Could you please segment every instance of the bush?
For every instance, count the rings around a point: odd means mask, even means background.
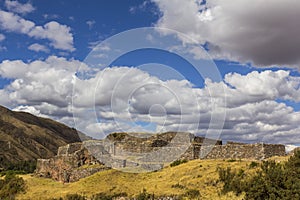
[[[252,161],[249,166],[250,169],[255,168],[259,166],[259,163]]]
[[[136,200],[154,200],[154,194],[151,194],[146,191],[146,189],[143,189],[143,190],[140,194],[136,196]]]
[[[175,188],[184,189],[185,187],[185,186],[178,183],[173,185],[172,184],[171,188]]]
[[[92,196],[91,199],[92,200],[110,200],[117,197],[126,197],[128,196],[127,193],[123,192],[124,193],[118,193],[111,195],[106,194],[104,193],[100,193]]]
[[[219,168],[218,170],[219,176],[219,181],[223,182],[224,183],[223,188],[221,192],[224,194],[231,191],[235,192],[236,195],[238,195],[242,193],[244,189],[244,185],[242,181],[242,180],[245,175],[244,171],[242,170],[238,171],[240,172],[232,171],[230,167],[229,167],[226,169]]]
[[[16,174],[24,174],[33,173],[36,168],[36,161],[34,160],[30,160],[26,161],[21,161],[13,163],[6,164],[5,168],[4,166],[4,171],[0,172],[0,175],[5,175],[6,173],[13,172]]]
[[[0,180],[0,199],[15,199],[16,194],[20,193],[25,191],[25,182],[22,177],[17,177],[15,174],[10,172],[9,174],[8,172],[3,180]]]
[[[259,171],[248,181],[247,186],[248,186],[245,191],[246,193],[246,199],[276,199],[278,198],[283,199],[284,187],[284,172],[281,164],[277,163],[274,161],[265,161],[267,162],[263,162],[261,166],[261,170]]]
[[[190,199],[195,199],[200,197],[200,193],[199,190],[193,189],[191,189],[189,190],[183,195],[189,198]]]
[[[227,162],[236,162],[238,160],[234,159],[231,159],[227,160]]]
[[[172,167],[177,166],[181,164],[189,162],[185,159],[181,160],[177,160],[171,163],[170,166]]]
[[[229,168],[225,169],[219,169],[219,180],[224,183],[222,190],[222,193],[226,193],[232,191],[238,195],[245,191],[245,200],[256,199],[268,200],[281,199],[285,200],[296,199],[300,199],[300,152],[296,152],[285,164],[276,163],[275,161],[266,161],[261,164],[259,170],[255,172],[255,174],[248,178],[246,178],[244,171],[238,171],[240,172],[233,171]],[[251,167],[255,167],[257,164],[250,164]]]
[[[67,196],[66,194],[65,200],[85,200],[88,199],[84,196],[77,194],[68,194]]]

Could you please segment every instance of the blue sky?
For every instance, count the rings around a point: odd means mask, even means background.
[[[275,0],[269,5],[254,0],[251,4],[245,0],[238,2],[224,2],[220,0],[201,1],[195,0],[180,1],[154,0],[126,0],[56,1],[44,0],[18,1],[0,0],[0,104],[15,110],[30,112],[37,115],[51,118],[75,127],[90,135],[95,136],[115,131],[157,131],[182,130],[201,135],[212,133],[225,140],[235,140],[247,142],[255,142],[262,141],[272,143],[299,144],[300,97],[299,48],[300,44],[299,3],[291,0],[284,4],[279,0]],[[143,27],[153,27],[157,33],[150,34],[151,38],[145,37],[149,44],[157,39],[161,49],[144,48],[122,54],[106,67],[91,67],[87,61],[94,55],[99,66],[111,58],[123,44],[134,45],[143,39],[136,35],[128,40],[123,38],[123,32]],[[221,80],[208,76],[203,76],[192,64],[199,63],[199,68],[205,74],[217,69]],[[104,43],[114,37],[121,42],[116,44]],[[196,62],[190,64],[184,55]],[[82,73],[87,76],[75,76]],[[168,32],[165,28],[172,30]]]
[[[77,50],[67,55],[67,57],[74,57],[78,59],[83,60],[89,52],[90,50],[91,43],[101,41],[108,37],[123,31],[134,28],[151,26],[152,23],[156,21],[158,17],[155,13],[155,5],[152,3],[147,4],[147,11],[136,8],[135,12],[130,12],[130,9],[141,5],[142,1],[120,1],[116,0],[110,1],[98,1],[94,0],[84,3],[80,0],[70,1],[48,1],[33,1],[32,4],[36,10],[31,13],[28,13],[25,18],[33,21],[38,25],[43,25],[50,21],[57,21],[60,23],[71,27],[74,38],[74,46]],[[11,34],[6,34],[6,39],[2,45],[6,45],[7,51],[1,52],[1,60],[6,59],[19,59],[26,60],[35,59],[48,56],[50,54],[32,52],[27,50],[28,45],[36,42],[36,40],[19,34],[9,33]],[[59,54],[60,50],[51,49],[51,54]],[[1,1],[1,8],[5,10],[4,1]],[[91,26],[87,25],[88,21],[91,21]]]

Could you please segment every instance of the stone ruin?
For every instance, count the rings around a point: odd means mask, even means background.
[[[51,178],[58,181],[67,182],[72,182],[77,181],[81,178],[89,176],[95,173],[109,168],[105,166],[92,156],[90,154],[87,150],[82,143],[73,143],[65,146],[59,147],[57,155],[52,158],[48,159],[38,159],[35,174],[37,176],[48,178]],[[94,166],[92,167],[85,167],[87,166]]]
[[[49,159],[38,159],[37,164],[37,168],[35,174],[38,176],[45,177],[64,182],[73,182],[103,170],[113,168],[124,171],[131,172],[142,172],[153,171],[161,169],[164,165],[179,159],[191,160],[198,159],[241,159],[262,160],[274,156],[285,156],[285,146],[280,144],[265,144],[263,143],[249,144],[230,142],[222,146],[222,141],[195,136],[189,133],[166,132],[161,134],[136,136],[126,133],[112,133],[102,140],[91,140],[80,143],[73,143],[59,148],[56,156]]]

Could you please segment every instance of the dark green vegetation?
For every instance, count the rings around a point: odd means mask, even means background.
[[[36,161],[34,160],[32,160],[27,161],[20,161],[12,163],[9,163],[3,164],[4,168],[1,172],[0,170],[0,175],[6,175],[8,173],[12,172],[18,174],[26,174],[33,173],[36,168]]]
[[[172,167],[177,166],[184,163],[189,162],[185,159],[181,160],[177,160],[171,163],[170,166]]]
[[[219,174],[219,180],[224,183],[222,191],[223,194],[232,191],[237,195],[242,195],[240,194],[245,193],[245,200],[253,200],[251,199],[259,200],[273,200],[282,199],[286,200],[295,199],[300,199],[300,151],[298,151],[285,163],[277,163],[274,161],[266,161],[262,162],[258,167],[256,163],[250,164],[249,168],[253,168],[257,167],[257,169],[252,175],[243,170],[235,171],[231,170],[231,168],[223,169],[222,168],[218,170]]]
[[[19,177],[17,177],[14,173],[10,172],[5,175],[4,179],[0,179],[0,199],[3,200],[11,200],[15,199],[16,194],[20,193],[25,191],[25,183],[23,179]]]
[[[24,161],[30,162],[39,158],[48,158],[54,156],[57,152],[58,147],[70,143],[82,141],[81,140],[76,130],[68,127],[62,124],[49,119],[37,117],[28,113],[22,112],[15,112],[0,106],[0,171],[11,169],[28,171],[29,166],[20,167],[20,163]]]

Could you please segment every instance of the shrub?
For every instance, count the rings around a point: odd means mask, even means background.
[[[185,196],[189,198],[190,199],[195,199],[200,197],[200,193],[199,190],[193,189],[189,189],[191,190],[186,191],[184,195]]]
[[[242,180],[244,176],[245,175],[243,170],[238,171],[240,172],[232,171],[230,167],[229,167],[226,169],[219,168],[218,170],[219,176],[219,181],[223,182],[224,183],[223,188],[221,192],[224,194],[231,191],[235,192],[237,196],[238,195],[241,194],[244,188],[244,184],[243,184]]]
[[[146,191],[146,189],[143,189],[143,190],[140,194],[136,196],[136,200],[154,200],[154,194],[151,194]]]
[[[9,174],[8,172],[3,180],[0,180],[0,199],[15,199],[16,194],[20,193],[25,191],[25,182],[22,177],[17,177],[14,173],[10,172]]]
[[[84,196],[77,194],[68,194],[67,196],[66,194],[65,200],[85,200],[88,199]]]
[[[294,199],[300,199],[300,152],[295,152],[294,156],[290,157],[290,159],[284,164],[277,163],[274,161],[266,161],[259,165],[260,168],[250,177],[246,178],[244,171],[238,171],[240,172],[233,171],[229,168],[225,169],[219,169],[219,180],[224,183],[222,190],[222,193],[226,193],[232,191],[238,195],[245,191],[245,200],[256,199],[262,199],[266,200],[281,199],[285,200]],[[250,166],[256,166],[256,164],[250,164]]]
[[[171,188],[175,188],[184,189],[185,187],[185,186],[178,183],[175,184],[171,186]]]
[[[6,164],[3,171],[0,172],[0,175],[5,175],[6,173],[13,172],[17,174],[22,174],[33,173],[36,168],[36,161],[34,160],[30,160],[26,161],[21,161],[13,163]]]
[[[181,164],[189,162],[185,159],[181,160],[177,160],[171,163],[170,166],[172,167],[177,166]]]
[[[236,162],[238,160],[234,159],[231,159],[227,160],[227,162]]]
[[[103,193],[99,193],[95,195],[94,194],[91,198],[91,200],[110,200],[117,197],[126,197],[128,196],[127,193],[123,192],[124,193],[118,193],[111,195],[110,195]]]
[[[259,163],[252,161],[249,166],[250,169],[255,168],[259,166]]]

